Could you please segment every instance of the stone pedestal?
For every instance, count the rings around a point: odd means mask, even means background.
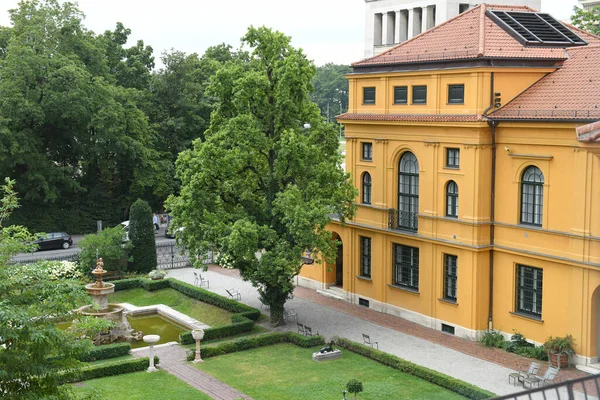
[[[317,352],[313,353],[312,358],[315,361],[320,361],[333,360],[338,359],[342,357],[342,352],[338,349],[335,350],[330,352],[320,353],[322,352]]]
[[[149,344],[149,367],[146,372],[153,372],[157,371],[157,370],[154,365],[154,343],[158,342],[160,340],[160,336],[158,335],[145,335],[143,338],[144,342],[145,342]]]

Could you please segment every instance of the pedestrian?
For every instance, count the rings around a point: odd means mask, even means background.
[[[154,212],[153,217],[153,222],[155,229],[156,233],[159,230],[158,217]]]

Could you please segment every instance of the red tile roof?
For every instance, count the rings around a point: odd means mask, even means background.
[[[528,7],[522,6],[509,6],[481,4],[417,36],[394,47],[379,55],[354,63],[353,67],[361,67],[433,61],[486,58],[521,59],[541,59],[560,60],[568,58],[564,48],[548,47],[527,47],[519,42],[486,15],[486,10],[495,10],[525,12],[536,12]],[[600,38],[589,34],[577,29],[573,29],[578,35],[591,44],[600,44]]]
[[[577,137],[578,140],[584,142],[593,142],[595,141],[600,142],[600,121],[597,121],[577,128],[576,127]]]
[[[344,121],[401,121],[424,122],[483,122],[487,120],[480,115],[466,114],[459,115],[457,114],[377,114],[355,113],[345,113],[336,117],[337,120]]]
[[[488,116],[493,119],[519,119],[596,120],[600,119],[600,45],[588,46],[570,48],[566,50],[568,57],[559,69],[540,80],[500,109]]]

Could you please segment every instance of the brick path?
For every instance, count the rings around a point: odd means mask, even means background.
[[[186,350],[176,344],[157,346],[155,350],[160,359],[160,363],[157,367],[166,371],[213,398],[217,400],[232,400],[243,399],[252,400],[252,398],[242,393],[195,367],[186,361]],[[146,347],[132,352],[135,357],[148,357],[148,352]]]

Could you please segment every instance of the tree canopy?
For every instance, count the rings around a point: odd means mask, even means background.
[[[595,35],[600,35],[600,7],[594,7],[589,11],[587,11],[582,8],[575,6],[573,9],[573,14],[571,18],[572,24],[579,28],[584,30]]]
[[[315,76],[313,77],[312,82],[314,89],[310,96],[311,100],[319,106],[322,115],[327,118],[327,122],[333,121],[335,116],[346,112],[348,108],[348,81],[344,75],[353,71],[349,65],[340,65],[329,63],[317,68]]]
[[[181,239],[193,254],[201,254],[214,247],[231,259],[234,266],[240,269],[242,277],[258,288],[264,302],[270,306],[272,324],[282,324],[283,305],[293,292],[292,278],[299,273],[302,266],[302,256],[305,251],[320,252],[328,259],[334,258],[336,244],[325,227],[333,213],[343,219],[352,215],[354,210],[352,203],[355,193],[348,176],[340,167],[341,157],[338,151],[338,137],[332,126],[324,122],[316,105],[309,99],[315,68],[302,51],[291,46],[289,37],[266,28],[251,27],[242,40],[242,49],[236,58],[226,62],[213,78],[207,91],[217,100],[204,141],[195,139],[193,149],[181,152],[177,164],[177,176],[182,181],[181,195],[169,197],[168,206],[174,217],[172,225],[176,227],[186,226]],[[309,123],[311,128],[303,128],[304,123]]]

